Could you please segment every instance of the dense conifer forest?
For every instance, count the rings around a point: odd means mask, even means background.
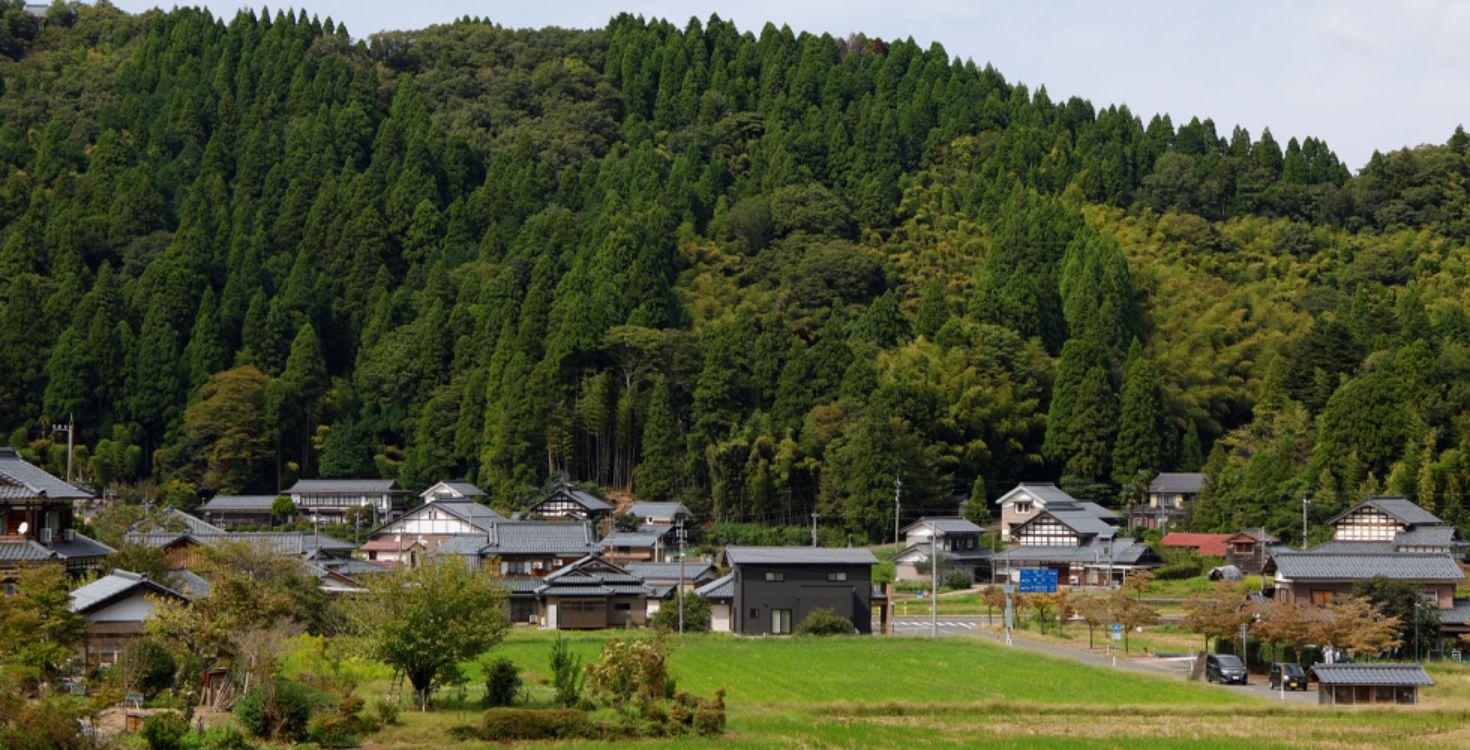
[[[1356,175],[1323,143],[1157,116],[1050,96],[930,44],[872,36],[822,37],[782,28],[740,29],[717,17],[678,24],[623,15],[597,30],[510,30],[480,19],[361,39],[304,11],[216,17],[192,8],[130,16],[109,6],[56,5],[40,20],[8,0],[0,27],[0,437],[57,471],[65,466],[65,439],[49,428],[75,415],[81,478],[112,491],[188,507],[214,492],[273,492],[300,477],[389,476],[414,489],[451,476],[479,481],[502,508],[522,508],[553,474],[651,500],[681,499],[706,520],[799,524],[813,508],[857,541],[891,530],[894,477],[914,514],[960,492],[993,496],[1019,479],[1060,479],[1076,493],[1118,505],[1155,471],[1207,469],[1213,480],[1190,524],[1203,531],[1263,525],[1285,536],[1298,525],[1303,493],[1318,523],[1366,492],[1401,493],[1464,527],[1470,479],[1470,137],[1458,129],[1442,144],[1378,154]]]

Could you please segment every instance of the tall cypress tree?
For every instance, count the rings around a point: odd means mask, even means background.
[[[1117,438],[1113,453],[1113,482],[1127,488],[1138,479],[1140,474],[1156,472],[1163,466],[1162,408],[1157,374],[1135,339],[1130,351],[1123,382]]]
[[[656,379],[649,395],[641,443],[641,461],[636,470],[635,491],[640,498],[651,501],[667,501],[674,498],[681,483],[681,471],[684,448],[684,441],[679,429],[672,400],[672,394],[667,379],[661,376]]]

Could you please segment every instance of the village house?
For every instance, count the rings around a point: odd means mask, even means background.
[[[152,580],[147,576],[115,568],[111,573],[72,591],[70,595],[70,609],[88,623],[81,648],[84,669],[113,666],[130,642],[143,636],[145,622],[153,613],[158,598],[187,602],[191,595]]]
[[[695,589],[694,593],[706,599],[710,605],[711,615],[711,632],[731,632],[733,624],[732,610],[734,595],[734,584],[735,576],[731,573],[709,582]]]
[[[371,515],[373,526],[396,517],[402,512],[406,492],[393,479],[302,479],[286,491],[301,514],[314,519],[342,521],[352,512],[365,512]]]
[[[1245,529],[1227,538],[1225,556],[1227,564],[1235,567],[1245,575],[1274,575],[1275,567],[1271,554],[1273,547],[1279,546],[1279,540],[1263,528]]]
[[[638,517],[641,525],[646,526],[675,526],[682,522],[687,523],[693,517],[684,505],[674,502],[635,502],[627,509],[627,514]]]
[[[430,487],[420,494],[420,498],[423,503],[446,500],[465,500],[483,503],[488,496],[485,492],[473,484],[465,481],[441,481]]]
[[[469,498],[450,495],[431,495],[428,501],[369,533],[366,541],[359,549],[369,561],[413,564],[425,554],[433,551],[446,540],[461,536],[486,539],[496,524],[508,522],[505,518],[491,509]]]
[[[1462,546],[1455,528],[1445,525],[1439,518],[1406,498],[1394,496],[1372,496],[1333,517],[1328,523],[1334,528],[1332,543],[1373,543],[1400,551],[1457,553]]]
[[[1060,505],[1069,510],[1079,510],[1107,523],[1114,523],[1120,518],[1116,513],[1090,501],[1080,501],[1051,483],[1038,483],[1024,482],[994,501],[1001,507],[1001,541],[1010,541],[1014,528],[1028,521],[1050,506]]]
[[[946,569],[963,571],[973,580],[989,580],[991,550],[981,547],[980,538],[984,530],[979,526],[961,517],[924,517],[901,529],[906,547],[894,557],[896,580],[929,582],[931,575],[926,569],[931,556],[931,536],[936,539],[942,577]]]
[[[564,478],[554,486],[547,496],[529,509],[528,515],[551,519],[572,519],[588,521],[595,521],[611,515],[613,507],[610,503],[581,489]]]
[[[657,613],[666,602],[674,603],[678,593],[680,577],[680,563],[676,560],[669,562],[631,562],[620,565],[627,572],[640,578],[651,592],[647,604],[649,618]],[[683,588],[686,594],[715,578],[716,570],[711,563],[700,560],[687,560],[683,566]]]
[[[92,499],[92,494],[51,475],[23,459],[14,448],[0,446],[0,581],[7,577],[6,572],[25,566],[43,563],[61,563],[70,571],[79,572],[97,569],[114,550],[73,530],[74,502]]]
[[[1160,473],[1150,482],[1142,502],[1131,504],[1128,508],[1128,526],[1131,530],[1140,528],[1162,530],[1177,524],[1185,518],[1201,491],[1206,480],[1206,475],[1202,473]]]
[[[872,615],[873,593],[871,570],[877,561],[869,550],[860,548],[753,547],[730,546],[725,549],[725,560],[733,574],[732,617],[731,632],[749,635],[789,635],[814,609],[829,609],[852,622],[857,632],[867,634],[873,631]]]
[[[198,509],[197,514],[206,521],[217,526],[229,529],[249,526],[254,527],[270,526],[273,522],[272,508],[277,496],[273,495],[216,495]]]
[[[614,532],[605,536],[599,543],[605,558],[621,563],[638,562],[664,562],[667,558],[663,535],[656,531],[647,532],[637,531],[633,532]]]
[[[1278,552],[1273,556],[1277,567],[1275,576],[1276,598],[1281,601],[1325,606],[1337,599],[1349,595],[1354,583],[1376,577],[1413,583],[1428,600],[1441,609],[1450,609],[1455,606],[1454,591],[1464,577],[1461,569],[1450,556],[1442,553],[1414,553],[1383,551],[1323,552],[1314,550],[1303,552]]]
[[[1214,557],[1225,558],[1227,550],[1228,542],[1232,535],[1228,534],[1221,534],[1170,532],[1162,537],[1160,541],[1161,546],[1169,548],[1190,550],[1202,557]]]
[[[537,621],[537,591],[543,578],[556,570],[600,551],[591,524],[560,521],[515,521],[491,524],[485,533],[461,534],[448,538],[426,554],[429,559],[452,557],[481,567],[491,562],[496,565],[510,594],[510,620],[518,624]]]
[[[647,624],[648,612],[647,599],[652,593],[642,579],[611,562],[594,555],[589,555],[546,575],[535,591],[538,601],[537,615],[539,623],[543,629],[574,630],[641,627]]]
[[[271,532],[232,532],[175,509],[166,512],[164,527],[145,523],[134,527],[124,537],[128,543],[162,549],[166,563],[173,569],[192,568],[203,560],[204,548],[228,542],[246,543],[265,553],[282,556],[299,557],[308,560],[349,558],[356,545],[311,531]]]
[[[1012,538],[1016,545],[991,557],[994,581],[1014,582],[1018,580],[1021,569],[1053,569],[1057,571],[1059,585],[1080,586],[1117,586],[1130,571],[1159,567],[1162,562],[1156,552],[1146,544],[1130,538],[1117,537],[1117,529],[1084,509],[1053,501],[1047,509],[1034,512],[1029,519],[1013,529]]]

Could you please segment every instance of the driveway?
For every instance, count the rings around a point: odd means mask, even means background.
[[[1024,639],[1013,634],[1012,646],[1101,667],[1116,668],[1187,680],[1194,659],[1193,655],[1136,657],[1119,655],[1115,657],[1087,652],[1050,643]],[[988,629],[991,618],[998,624],[1001,616],[971,615],[938,618],[938,636],[943,637],[979,637],[1002,642],[1002,637]],[[930,617],[911,616],[894,618],[894,634],[902,636],[929,636],[931,632]],[[1218,685],[1218,689],[1243,691],[1265,700],[1283,702],[1282,694],[1268,688],[1264,677],[1253,677],[1252,682],[1245,686]],[[1316,703],[1316,691],[1304,692],[1286,692],[1284,702],[1292,703]]]

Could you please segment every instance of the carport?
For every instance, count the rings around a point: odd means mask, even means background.
[[[1308,675],[1319,682],[1319,705],[1417,704],[1417,688],[1434,684],[1422,667],[1417,664],[1354,663],[1350,664],[1315,664]]]

